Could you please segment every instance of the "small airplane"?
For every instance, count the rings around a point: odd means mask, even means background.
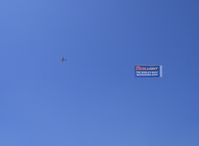
[[[61,57],[61,62],[62,64],[67,61],[67,59],[63,57]]]

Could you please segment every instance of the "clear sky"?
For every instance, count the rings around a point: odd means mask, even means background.
[[[199,146],[199,64],[199,4],[198,0],[83,0],[0,0],[0,146],[7,146]],[[162,64],[164,68],[163,78],[135,78],[134,66],[138,64]],[[69,60],[63,64],[60,63],[60,56],[64,56]]]

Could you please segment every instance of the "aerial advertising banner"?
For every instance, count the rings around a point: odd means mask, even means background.
[[[162,76],[163,72],[162,74],[163,69],[162,65],[136,65],[135,68],[135,73],[136,77],[162,77]]]

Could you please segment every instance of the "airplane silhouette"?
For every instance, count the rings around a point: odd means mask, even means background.
[[[66,60],[67,62],[67,59],[63,57],[61,57],[61,61],[62,65]]]

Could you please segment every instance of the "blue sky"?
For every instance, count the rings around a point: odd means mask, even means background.
[[[0,65],[1,69],[0,76],[0,145],[7,146],[88,146],[199,146],[199,96],[198,91],[199,71],[198,67],[199,43],[199,17],[198,0],[169,0],[165,1],[151,0],[70,0],[36,0],[32,1],[18,0],[0,0]],[[164,78],[135,78],[133,67],[138,64],[162,64],[164,68]],[[60,56],[65,56],[68,60],[65,64],[60,63]]]

